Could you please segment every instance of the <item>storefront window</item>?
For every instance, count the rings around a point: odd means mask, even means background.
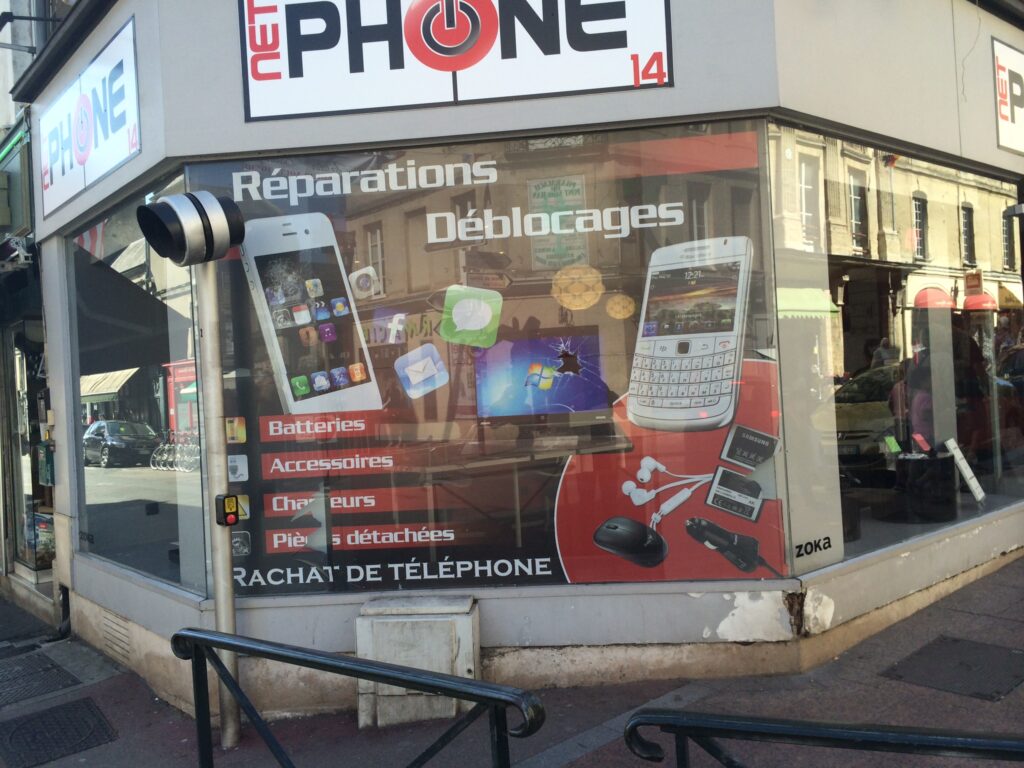
[[[424,148],[196,165],[188,169],[188,188],[234,197],[248,220],[241,253],[218,263],[231,489],[242,496],[246,519],[233,533],[236,588],[242,594],[691,579],[771,578],[787,572],[777,460],[779,437],[773,282],[762,217],[765,136],[762,123],[736,122]]]
[[[142,237],[135,220],[135,207],[151,198],[183,191],[180,176],[145,199],[130,200],[72,239],[79,356],[79,417],[81,425],[85,504],[78,531],[82,550],[204,594],[206,589],[205,546],[199,440],[199,417],[192,319],[192,292],[189,272],[152,252]]]
[[[13,536],[15,560],[33,572],[49,570],[54,556],[52,485],[52,444],[44,441],[46,376],[43,351],[43,325],[40,319],[32,319],[0,327],[0,380],[0,429],[9,439],[0,446],[0,498]]]
[[[783,362],[784,412],[799,402],[810,421],[787,420],[784,432],[789,450],[805,443],[833,458],[835,499],[830,506],[827,491],[818,497],[820,517],[841,506],[846,556],[854,555],[1015,503],[1024,491],[1024,366],[1020,276],[1005,268],[1017,264],[1016,243],[1003,211],[1017,202],[1015,184],[788,127],[771,126],[769,143],[776,263],[780,296],[801,292],[802,306],[778,319]],[[823,172],[826,216],[821,246],[808,251],[806,238],[788,223],[804,214],[807,156],[813,153]],[[796,482],[791,464],[789,486],[792,501]]]

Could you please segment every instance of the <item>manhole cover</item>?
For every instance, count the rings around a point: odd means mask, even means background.
[[[53,660],[41,653],[31,653],[0,661],[0,707],[66,688],[81,683],[78,679],[56,664]]]
[[[1024,650],[1010,648],[943,636],[924,646],[882,673],[886,677],[921,686],[989,701],[998,701],[1024,681]]]
[[[83,699],[0,723],[0,759],[9,768],[30,768],[110,742],[117,738],[117,734],[91,699]]]

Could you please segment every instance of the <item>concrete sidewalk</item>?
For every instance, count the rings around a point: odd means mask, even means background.
[[[856,723],[886,724],[1024,735],[1024,618],[1024,559],[1018,559],[869,639],[827,665],[800,675],[687,682],[682,680],[540,691],[548,719],[538,735],[511,743],[514,763],[525,768],[595,768],[645,765],[625,749],[621,731],[628,715],[641,706],[666,706],[713,712]],[[75,640],[46,643],[46,635],[11,606],[0,601],[0,767],[27,768],[31,765],[165,768],[196,765],[194,722],[158,699],[138,677],[122,670]],[[277,722],[272,727],[298,767],[343,766],[404,766],[445,729],[446,722],[359,732],[351,714]],[[726,747],[742,763],[756,767],[887,766],[966,768],[976,761],[731,742]],[[487,721],[476,722],[430,764],[441,766],[489,766]],[[250,726],[244,726],[241,746],[228,752],[217,751],[216,764],[228,768],[259,768],[277,765]],[[15,754],[31,738],[44,738],[54,722],[63,722],[65,756],[36,764]],[[694,766],[718,765],[692,747]],[[5,640],[2,627],[23,627],[18,637]],[[645,734],[664,745],[671,755],[670,741],[658,733]]]

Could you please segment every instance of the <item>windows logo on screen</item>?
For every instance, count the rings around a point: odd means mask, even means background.
[[[526,379],[524,383],[524,387],[532,386],[536,388],[540,391],[546,391],[551,389],[553,385],[555,374],[556,373],[554,367],[537,363],[532,363],[528,369]]]

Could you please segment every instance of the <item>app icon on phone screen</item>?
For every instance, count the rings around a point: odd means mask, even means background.
[[[274,310],[272,316],[274,326],[279,329],[291,327],[294,323],[292,313],[286,308],[281,307]]]
[[[283,304],[286,301],[283,290],[278,286],[271,286],[265,289],[265,293],[269,305],[274,306]]]
[[[348,386],[351,382],[347,368],[343,367],[340,367],[331,369],[330,374],[331,383],[336,388],[342,388]]]
[[[319,337],[315,329],[311,326],[307,326],[299,329],[299,334],[300,340],[305,347],[312,347],[317,345]]]
[[[324,302],[317,302],[317,306],[314,314],[316,322],[322,322],[331,319],[331,310],[321,304]]]
[[[355,363],[349,366],[349,375],[352,382],[356,383],[364,381],[368,378],[366,368],[363,363]]]
[[[334,316],[341,317],[349,314],[350,310],[347,298],[340,297],[332,299],[330,303]]]
[[[311,321],[311,316],[309,308],[306,304],[294,305],[291,310],[294,322],[297,324],[302,325],[309,324]]]
[[[306,290],[310,298],[317,298],[323,295],[323,289],[321,280],[317,278],[313,278],[305,281]]]
[[[315,391],[320,392],[324,392],[329,391],[331,387],[330,380],[326,371],[319,371],[312,374],[312,386]]]
[[[295,397],[303,397],[307,395],[311,392],[310,383],[306,375],[303,375],[290,378],[291,389]]]

